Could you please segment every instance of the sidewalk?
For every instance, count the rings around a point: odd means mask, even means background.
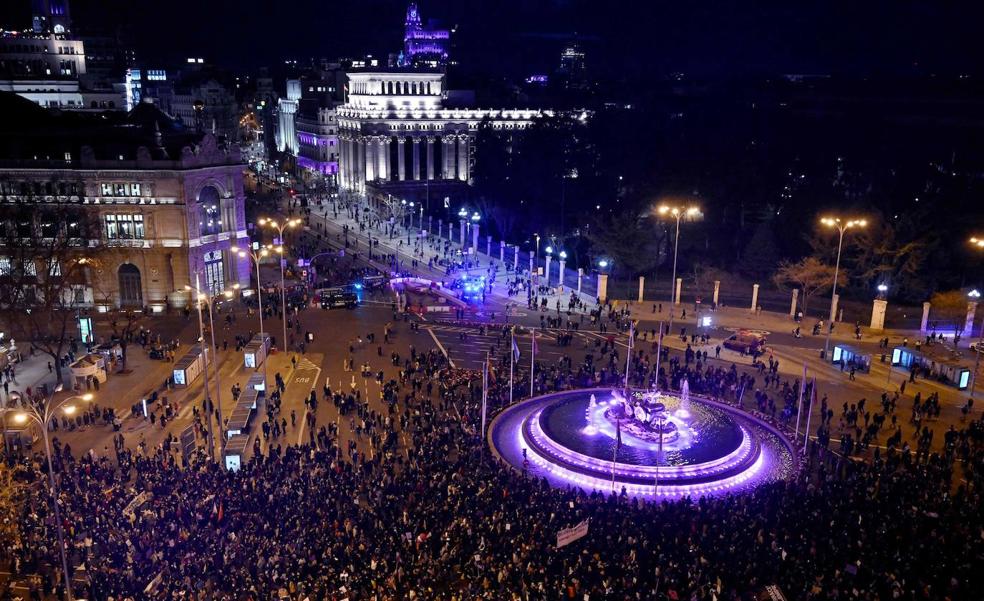
[[[312,207],[312,215],[322,219],[325,225],[325,233],[340,234],[343,226],[349,226],[349,236],[360,240],[360,245],[365,243],[368,234],[372,234],[375,247],[385,254],[391,254],[405,258],[405,270],[424,278],[446,282],[449,277],[443,267],[428,267],[427,260],[430,253],[441,254],[447,238],[426,237],[423,253],[413,253],[413,246],[399,243],[407,240],[407,228],[397,226],[396,231],[400,235],[394,235],[391,240],[384,227],[364,232],[359,232],[359,223],[344,212],[339,212],[336,220],[333,210],[326,207]],[[470,269],[460,269],[454,273],[477,274],[484,273],[488,265],[501,265],[507,278],[514,275],[507,251],[505,261],[500,262],[497,254],[488,255],[479,248],[474,256],[480,264]],[[549,307],[553,307],[558,299],[565,305],[571,292],[576,292],[576,287],[565,286],[563,295],[559,293],[547,295]],[[511,297],[504,293],[503,286],[497,282],[493,287],[492,296],[499,298],[508,303],[516,303],[519,297]],[[462,247],[461,243],[450,240],[451,249],[461,251],[463,256],[467,256],[469,248]],[[595,298],[583,292],[580,299],[589,307],[596,305]],[[529,275],[521,259],[518,273]],[[571,278],[571,269],[565,269],[565,285]],[[387,266],[377,262],[373,262],[379,269],[388,270]],[[411,242],[419,237],[411,231]],[[419,262],[416,268],[411,267],[413,259]],[[553,274],[557,273],[559,267],[551,269]],[[433,242],[438,239],[441,241],[439,247]],[[330,226],[334,226],[335,231],[329,232]],[[576,283],[576,271],[574,271],[574,283]],[[318,233],[309,227],[311,233]]]

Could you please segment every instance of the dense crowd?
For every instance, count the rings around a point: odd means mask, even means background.
[[[464,373],[449,370],[437,354],[397,358],[402,367],[390,401],[395,415],[385,417],[369,411],[358,394],[324,390],[336,405],[353,404],[361,436],[399,429],[409,444],[396,446],[396,436],[377,437],[373,456],[337,446],[337,429],[322,427],[306,446],[272,446],[234,473],[203,462],[185,469],[168,452],[134,453],[118,445],[114,456],[76,455],[59,444],[55,468],[60,478],[60,501],[79,596],[96,601],[127,599],[507,599],[745,599],[774,583],[791,599],[973,599],[980,589],[984,536],[980,494],[984,464],[984,423],[974,419],[958,434],[961,452],[917,455],[893,447],[870,462],[851,461],[814,445],[806,467],[791,481],[768,485],[743,495],[648,505],[627,497],[550,488],[542,481],[510,470],[480,450],[477,418],[480,387]],[[62,598],[51,507],[40,486],[44,474],[41,462],[21,465],[17,477],[39,492],[18,517],[23,541],[8,552],[15,573],[45,573],[38,591]],[[689,377],[695,390],[724,395],[753,376],[675,364],[667,378]],[[576,371],[588,372],[589,366],[543,366],[538,386],[577,385]],[[589,518],[590,535],[562,549],[555,548],[556,531]],[[605,344],[595,359],[616,378],[617,351]],[[505,403],[508,389],[500,377],[491,392],[493,406]],[[854,420],[849,407],[841,419]]]
[[[949,429],[936,447],[927,421],[938,415],[939,399],[890,395],[843,405],[838,413],[812,385],[780,378],[778,362],[770,356],[743,368],[716,359],[720,351],[693,336],[683,353],[670,356],[656,332],[635,332],[631,357],[612,337],[600,338],[554,361],[537,361],[535,374],[516,368],[512,396],[589,386],[617,386],[627,378],[632,385],[680,389],[711,396],[782,423],[794,419],[801,393],[820,405],[819,441],[811,445],[803,466],[792,478],[737,495],[650,504],[622,495],[550,488],[543,480],[498,463],[480,436],[481,377],[453,367],[436,351],[388,355],[398,374],[387,380],[379,345],[358,371],[381,384],[383,409],[371,408],[353,376],[350,388],[312,391],[304,416],[288,416],[306,421],[308,436],[303,445],[288,444],[286,415],[267,411],[262,447],[257,436],[252,458],[234,473],[201,458],[185,467],[170,447],[127,449],[119,436],[112,452],[76,454],[56,441],[54,466],[76,597],[95,601],[205,599],[544,601],[757,599],[764,586],[775,585],[791,600],[979,600],[984,582],[984,511],[984,420],[969,407],[962,429]],[[21,541],[0,553],[15,575],[39,574],[30,596],[64,599],[53,507],[45,488],[46,464],[36,456],[15,466],[15,477],[31,495],[16,517]],[[514,331],[490,325],[495,343],[488,396],[491,414],[510,401],[508,367]],[[563,318],[560,305],[538,342],[573,351],[571,333],[582,322]],[[556,549],[557,531],[588,519],[588,536]],[[609,308],[590,315],[590,320],[625,332],[628,317]],[[333,403],[340,420],[317,423],[318,403]],[[339,426],[343,419],[354,437],[340,443]],[[914,436],[902,438],[900,418],[913,426]],[[839,435],[841,447],[828,449],[831,432]],[[267,311],[280,310],[273,293]],[[345,364],[356,372],[353,356]]]

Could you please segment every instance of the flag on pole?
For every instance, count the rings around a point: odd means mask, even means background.
[[[512,334],[512,340],[511,344],[512,348],[513,358],[514,361],[518,361],[521,355],[520,350],[516,342],[514,328]]]
[[[620,419],[617,420],[616,444],[616,451],[620,449],[622,445],[622,441],[620,425]]]
[[[488,379],[489,357],[487,352],[485,363],[483,365],[483,375],[482,384],[483,388],[482,395],[481,424],[481,438],[484,440],[487,411],[487,399]],[[482,449],[484,454],[484,444],[482,444]]]

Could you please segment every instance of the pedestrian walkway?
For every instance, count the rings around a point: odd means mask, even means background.
[[[427,265],[427,252],[414,253],[412,247],[399,245],[401,241],[407,239],[407,228],[396,226],[401,235],[387,236],[384,229],[378,228],[369,232],[360,231],[360,223],[343,211],[336,214],[327,206],[320,208],[314,207],[312,214],[324,221],[326,231],[335,230],[330,233],[341,234],[343,226],[348,226],[349,234],[368,246],[368,236],[374,232],[372,238],[375,249],[382,253],[403,257],[404,270],[424,278],[446,282],[447,276],[445,269],[440,267]],[[497,254],[488,255],[479,248],[474,255],[480,264],[470,269],[457,270],[457,274],[483,275],[488,265],[498,265],[505,269],[504,278],[510,276],[512,263],[507,260],[500,262]],[[565,306],[575,287],[552,287],[553,292],[547,295],[548,306],[553,308],[558,300]],[[492,295],[507,303],[522,303],[518,297],[512,297],[505,293],[504,286],[493,286]],[[469,256],[470,247],[463,247],[460,243],[442,237],[437,239],[450,243],[452,251],[460,252],[462,256]],[[590,307],[595,305],[595,298],[583,292],[580,296],[581,301]],[[426,241],[430,246],[430,253],[436,253],[440,251],[432,244],[436,237],[430,236]],[[528,277],[521,261],[518,268]],[[565,284],[570,283],[570,273],[566,273]],[[377,267],[385,270],[387,267],[377,262]],[[417,261],[418,265],[414,267],[412,261]]]

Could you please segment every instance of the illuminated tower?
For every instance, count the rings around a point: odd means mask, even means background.
[[[449,56],[450,30],[439,28],[433,21],[424,26],[416,3],[411,2],[408,6],[405,27],[404,48],[400,60],[400,66],[409,67],[416,67],[423,66],[432,68],[447,65]]]
[[[71,28],[71,22],[69,4],[69,0],[32,0],[32,12],[33,16],[32,25],[35,33],[52,33],[61,34],[69,32]]]

